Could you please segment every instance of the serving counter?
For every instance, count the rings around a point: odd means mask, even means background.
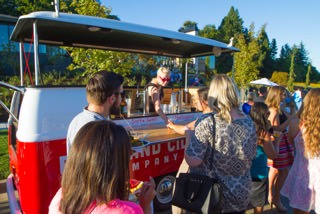
[[[145,136],[143,140],[148,143],[138,152],[132,153],[130,161],[130,174],[131,178],[143,181],[148,181],[150,176],[155,178],[157,194],[154,201],[157,207],[166,206],[170,206],[170,204],[172,197],[173,184],[175,180],[175,175],[179,168],[184,156],[184,151],[186,143],[186,139],[184,135],[180,135],[165,126],[164,121],[158,116],[144,116],[146,117],[128,118],[115,120],[114,122],[123,126],[131,133],[137,133],[141,136]],[[176,124],[186,124],[198,118],[202,114],[197,112],[191,113],[169,114],[168,118]]]
[[[150,176],[154,178],[156,183],[156,188],[157,194],[154,201],[156,207],[170,207],[171,203],[173,186],[175,179],[175,175],[179,168],[184,156],[184,151],[186,143],[186,139],[184,135],[179,135],[172,130],[167,128],[163,120],[155,113],[149,113],[146,109],[146,95],[144,89],[130,88],[125,88],[125,97],[121,97],[127,99],[127,113],[118,118],[113,118],[114,122],[126,128],[131,134],[136,136],[144,142],[144,145],[133,147],[134,152],[131,156],[130,161],[130,178],[145,181],[149,180]],[[164,88],[164,98],[161,103],[165,107],[171,107],[163,109],[169,120],[176,124],[186,124],[197,119],[202,114],[199,112],[191,112],[192,107],[196,106],[198,96],[194,96],[199,88],[193,88],[186,92],[182,89]]]

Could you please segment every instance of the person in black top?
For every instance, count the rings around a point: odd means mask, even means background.
[[[149,112],[156,112],[164,121],[166,125],[170,123],[171,122],[164,113],[162,109],[161,108],[161,100],[162,100],[164,96],[163,87],[167,86],[170,81],[170,70],[164,67],[160,67],[157,72],[157,76],[151,80],[151,82],[146,85],[145,88],[148,92],[149,98]]]

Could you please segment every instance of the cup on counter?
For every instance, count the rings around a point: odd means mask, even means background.
[[[131,113],[131,98],[126,98],[127,108],[127,116],[130,117]]]

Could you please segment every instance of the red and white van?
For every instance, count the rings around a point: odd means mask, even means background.
[[[38,43],[53,45],[103,49],[179,57],[191,57],[211,55],[219,49],[219,52],[229,52],[238,50],[223,43],[216,41],[186,34],[96,17],[55,12],[37,12],[26,15],[20,17],[11,36],[11,40],[19,42],[22,46],[24,42],[34,41],[35,77],[36,83],[35,87],[24,87],[22,78],[20,87],[11,86],[0,81],[0,85],[15,91],[12,99],[8,124],[8,144],[11,173],[7,180],[7,187],[11,213],[25,213],[40,214],[48,212],[48,206],[52,198],[60,186],[61,175],[66,158],[66,137],[68,126],[73,117],[87,105],[84,87],[53,87],[39,86],[37,79],[40,72],[37,53]],[[130,117],[127,121],[119,120],[114,121],[126,127],[131,126],[137,130],[155,129],[156,137],[149,136],[150,142],[141,153],[135,153],[131,158],[131,177],[140,180],[145,180],[152,175],[157,181],[157,196],[155,200],[156,209],[164,209],[170,206],[172,186],[175,174],[182,160],[185,142],[185,137],[163,131],[164,125],[159,117],[154,115],[148,116]],[[197,118],[200,113],[177,113],[168,116],[177,123],[186,123]],[[160,132],[164,132],[162,137],[158,137]],[[15,195],[16,190],[18,194],[18,199]]]

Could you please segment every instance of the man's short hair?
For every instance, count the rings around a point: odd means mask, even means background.
[[[100,105],[104,103],[107,99],[109,97],[113,95],[114,93],[119,92],[119,88],[122,84],[124,80],[124,78],[120,75],[109,71],[103,70],[93,74],[93,75],[89,80],[86,86],[87,99],[89,103],[94,103],[92,104]]]

